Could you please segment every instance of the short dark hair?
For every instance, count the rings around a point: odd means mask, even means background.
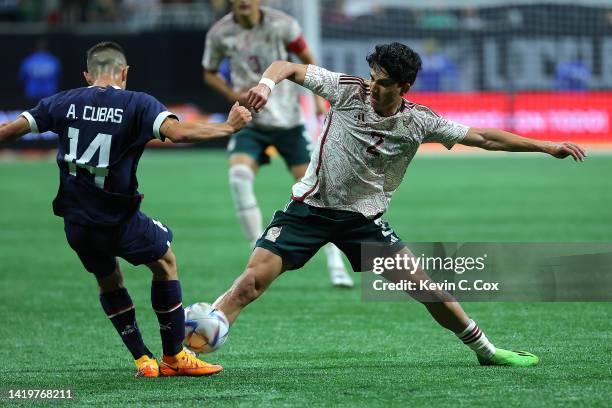
[[[422,61],[418,53],[409,47],[403,44],[396,42],[388,44],[381,44],[376,46],[374,52],[368,55],[366,59],[371,68],[382,68],[388,73],[389,77],[398,83],[402,84],[409,83],[410,85],[414,84],[419,70],[421,69]]]
[[[88,49],[86,54],[87,56],[87,70],[93,74],[97,74],[94,71],[106,70],[107,69],[115,70],[128,64],[127,63],[125,52],[123,48],[117,43],[109,41],[105,41],[97,44]]]

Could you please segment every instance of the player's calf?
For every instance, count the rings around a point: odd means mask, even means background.
[[[262,220],[261,211],[258,205],[254,192],[254,181],[255,175],[250,166],[246,164],[239,163],[237,164],[231,164],[229,171],[229,184],[238,218],[244,233],[248,241],[254,246],[255,241],[258,239],[262,232]]]
[[[277,255],[268,250],[259,247],[255,249],[243,274],[238,277],[230,289],[212,305],[223,312],[232,324],[243,308],[256,299],[266,290],[273,280],[283,272],[282,259]]]
[[[242,308],[244,307],[259,297],[262,293],[258,288],[256,273],[254,268],[247,268],[247,270],[239,277],[230,291],[229,296],[229,301],[233,302]]]
[[[432,290],[425,289],[416,291],[406,290],[409,295],[424,305],[435,320],[443,327],[451,331],[468,347],[475,352],[481,365],[494,365],[517,366],[523,367],[537,365],[539,361],[538,357],[530,353],[524,352],[514,352],[496,348],[474,321],[470,319],[461,306],[448,292],[441,290]],[[399,282],[403,280],[415,282],[415,287],[421,287],[420,281],[431,281],[429,275],[423,270],[419,268],[415,270],[406,270],[398,269],[386,271],[381,276],[392,282]],[[401,252],[411,257],[415,256],[405,247]]]
[[[154,262],[147,264],[147,266],[152,272],[154,281],[161,281],[178,280],[178,275],[176,263],[176,257],[170,248],[168,249],[164,255],[159,259]]]
[[[156,313],[159,324],[163,351],[165,355],[176,355],[182,348],[182,344],[184,337],[184,311],[182,305],[182,292],[176,268],[175,256],[169,248],[164,256],[157,261],[147,265],[151,270],[154,277],[151,287],[151,301],[152,307]]]
[[[100,295],[99,297],[102,308],[135,360],[144,356],[153,357],[153,355],[144,343],[136,319],[135,308],[127,289],[122,286],[123,279],[118,265],[112,274],[105,276],[96,276],[100,289]]]

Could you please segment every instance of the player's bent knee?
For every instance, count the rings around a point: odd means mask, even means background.
[[[124,283],[123,276],[118,264],[117,262],[115,269],[112,273],[98,276],[96,274],[96,278],[98,285],[99,291],[101,294],[115,291],[124,287]]]
[[[258,164],[254,158],[248,154],[244,153],[235,153],[230,156],[229,163],[230,168],[234,166],[241,165],[245,165],[249,167],[255,174],[258,168]]]
[[[263,252],[256,250],[249,262],[243,274],[237,280],[234,285],[231,295],[237,303],[245,305],[260,297],[270,284],[281,272],[282,265],[279,257],[267,251]]]
[[[247,270],[238,280],[235,285],[232,291],[231,295],[237,303],[241,305],[245,305],[251,302],[259,297],[261,293],[257,289],[256,278],[251,272]]]
[[[165,254],[159,259],[147,265],[153,274],[153,280],[174,280],[178,279],[178,275],[176,263],[176,256],[169,247]]]
[[[253,186],[255,175],[252,169],[247,164],[237,164],[229,168],[229,182],[233,197],[234,197],[235,204],[238,209],[246,209],[258,205],[253,191]]]

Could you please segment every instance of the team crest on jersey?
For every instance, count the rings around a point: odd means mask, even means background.
[[[363,111],[358,111],[354,116],[360,126],[366,125],[365,124],[365,112]]]
[[[357,123],[358,126],[362,128],[371,128],[372,124],[367,122],[367,113],[366,109],[362,109],[364,110],[360,110],[353,115],[353,117]]]
[[[282,229],[282,227],[273,227],[269,229],[268,230],[266,234],[265,239],[275,243],[280,234]]]

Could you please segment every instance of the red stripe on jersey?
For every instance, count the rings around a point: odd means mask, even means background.
[[[319,159],[315,174],[316,174],[317,178],[315,185],[309,190],[302,195],[303,196],[297,197],[292,195],[292,200],[301,202],[311,194],[315,190],[319,183],[319,174],[322,161],[322,157],[323,149],[326,139],[333,117],[334,112],[332,111],[329,118],[326,129],[323,135],[321,142],[319,153]]]
[[[339,81],[339,86],[359,86],[362,93],[363,92],[369,92],[369,87],[367,84],[358,82],[352,80],[350,81],[345,80],[343,81]]]
[[[287,51],[288,51],[295,54],[300,54],[308,48],[308,46],[302,34],[301,33],[298,37],[286,46]]]
[[[364,79],[360,77],[346,75],[342,74],[341,76],[340,74],[340,81],[345,80],[356,80],[362,82],[364,82]]]
[[[363,81],[359,81],[354,79],[341,79],[340,78],[339,83],[353,83],[363,85],[365,85]]]
[[[353,82],[341,81],[340,80],[339,85],[357,85],[361,87],[362,88],[366,87],[365,86],[364,84],[361,84],[357,82]]]

